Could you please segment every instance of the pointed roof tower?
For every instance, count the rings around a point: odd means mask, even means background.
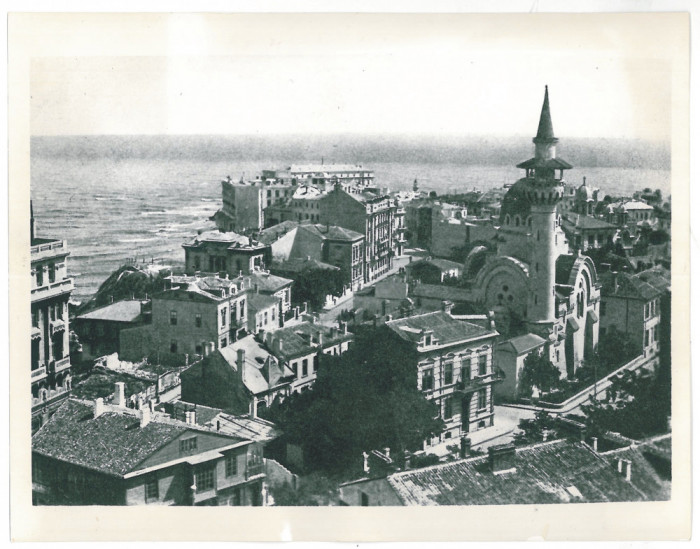
[[[537,133],[536,137],[532,141],[536,143],[553,142],[557,142],[558,140],[554,135],[549,103],[548,90],[548,86],[545,86],[545,94],[540,117]]]

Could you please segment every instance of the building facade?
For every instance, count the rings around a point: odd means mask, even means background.
[[[32,209],[30,222],[31,306],[31,379],[32,415],[53,410],[70,393],[72,382],[69,343],[70,330],[68,304],[74,285],[73,279],[68,276],[67,267],[67,258],[69,254],[66,241],[49,238],[36,238],[35,233],[34,218]]]
[[[71,399],[63,404],[49,421],[34,436],[32,442],[32,473],[33,503],[40,505],[262,505],[264,500],[265,467],[260,443],[190,423],[178,421],[149,409],[133,410],[119,404],[104,404],[100,398],[95,403]]]
[[[264,267],[265,246],[247,237],[231,232],[210,231],[199,235],[188,244],[184,244],[186,273],[192,275],[198,272],[218,273],[225,272],[234,277],[244,274],[248,274]]]
[[[493,387],[497,380],[493,364],[493,345],[499,335],[492,320],[486,317],[452,317],[449,306],[445,310],[389,321],[385,324],[396,336],[414,344],[417,352],[417,387],[427,399],[437,404],[446,427],[442,433],[424,442],[429,446],[451,439],[458,439],[462,434],[492,426],[494,418],[493,397]]]

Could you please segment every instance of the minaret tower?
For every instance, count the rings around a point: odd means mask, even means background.
[[[556,251],[556,206],[563,196],[563,171],[573,167],[563,160],[556,157],[556,145],[558,140],[554,135],[552,124],[547,86],[545,93],[537,134],[533,139],[535,146],[535,157],[516,166],[526,170],[526,194],[531,206],[533,252],[529,268],[530,290],[527,312],[528,321],[540,327],[534,331],[547,332],[555,320],[555,287]]]

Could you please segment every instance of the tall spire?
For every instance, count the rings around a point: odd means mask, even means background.
[[[545,93],[537,134],[533,141],[536,143],[539,142],[557,141],[554,135],[550,111],[548,92],[548,86],[545,86]]]

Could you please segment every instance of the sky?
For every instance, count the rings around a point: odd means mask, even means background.
[[[563,19],[553,15],[351,15],[196,15],[150,16],[140,14],[115,21],[104,16],[84,17],[78,25],[73,19],[47,29],[46,41],[62,47],[42,49],[31,61],[31,134],[38,135],[127,134],[283,134],[293,133],[534,135],[546,83],[549,87],[555,133],[570,137],[635,138],[664,141],[671,135],[671,74],[674,59],[667,52],[674,37],[659,24],[658,14],[631,20],[613,16],[571,15]]]

